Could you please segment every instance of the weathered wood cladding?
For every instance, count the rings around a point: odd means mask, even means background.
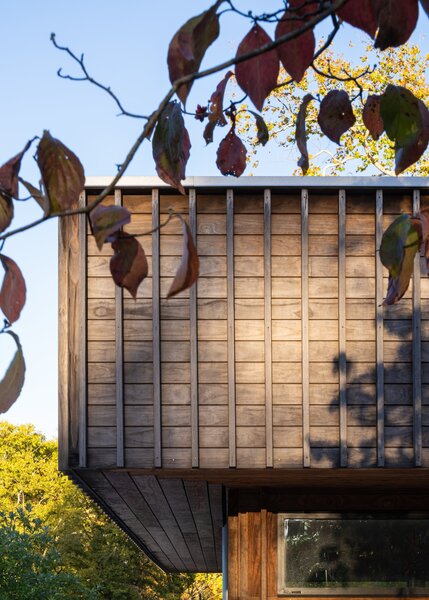
[[[196,234],[201,274],[196,288],[169,300],[164,299],[182,254],[181,223],[174,219],[151,239],[142,238],[150,267],[149,277],[140,287],[136,302],[125,293],[123,303],[109,276],[109,247],[98,252],[92,238],[88,237],[87,298],[87,461],[90,468],[123,466],[130,468],[301,468],[429,466],[429,306],[429,280],[416,278],[400,305],[382,309],[380,304],[387,285],[387,273],[380,267],[377,251],[381,231],[402,211],[411,212],[417,201],[417,192],[391,189],[254,188],[250,189],[195,189],[185,198],[168,189],[118,189],[117,196],[133,214],[127,232],[141,233],[166,220],[170,207],[189,217]],[[123,351],[123,384],[119,379],[118,349]],[[424,191],[418,197],[424,207],[429,198]],[[122,310],[123,326],[117,323]],[[123,401],[122,413],[116,399]]]

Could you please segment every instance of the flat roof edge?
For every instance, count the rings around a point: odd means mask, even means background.
[[[184,187],[193,188],[252,188],[256,187],[265,188],[337,188],[366,188],[379,189],[394,188],[398,189],[405,188],[409,189],[424,188],[429,188],[429,177],[418,177],[408,176],[404,177],[366,176],[344,176],[339,177],[333,176],[326,177],[298,176],[280,176],[276,177],[266,176],[250,176],[237,178],[217,176],[198,176],[186,178],[183,182]],[[120,179],[116,187],[121,188],[170,188],[170,186],[157,177],[124,176]],[[110,182],[112,178],[101,176],[99,177],[86,177],[85,188],[105,188]]]

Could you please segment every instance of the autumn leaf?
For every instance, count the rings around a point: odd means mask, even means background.
[[[0,254],[0,261],[5,271],[3,282],[0,291],[0,308],[8,321],[11,324],[18,320],[21,312],[26,300],[26,287],[24,278],[21,271],[15,262],[10,258],[4,255]]]
[[[233,74],[232,71],[228,71],[222,80],[217,86],[210,99],[210,111],[208,115],[209,120],[204,131],[203,136],[207,144],[211,143],[213,140],[213,133],[216,126],[224,127],[227,123],[223,110],[223,102],[226,85]]]
[[[318,122],[323,133],[330,139],[340,145],[341,135],[354,125],[356,120],[353,111],[351,103],[347,93],[343,90],[331,90],[322,100],[318,117]]]
[[[3,378],[0,382],[0,413],[5,413],[13,404],[19,396],[23,386],[25,377],[25,363],[19,338],[14,332],[6,331],[5,333],[11,336],[14,340],[17,346],[17,350]]]
[[[384,50],[389,47],[397,47],[405,44],[413,32],[416,26],[418,18],[418,0],[373,0],[375,10],[379,27],[374,46],[380,50]]]
[[[255,119],[257,130],[257,142],[263,146],[268,142],[269,138],[269,132],[266,123],[261,115],[252,111],[248,111],[253,115]]]
[[[384,125],[380,110],[381,96],[375,95],[369,95],[364,106],[362,113],[362,118],[365,125],[374,140],[378,140],[384,131]]]
[[[395,148],[395,172],[397,176],[419,160],[427,148],[429,141],[429,112],[424,103],[420,100],[418,100],[419,111],[420,111],[422,122],[422,130],[418,137],[409,144],[405,146]]]
[[[386,133],[391,140],[395,142],[396,147],[400,148],[408,145],[415,141],[422,132],[422,117],[419,105],[418,100],[410,91],[403,87],[389,84],[381,98],[380,110]]]
[[[45,130],[42,138],[39,143],[37,151],[37,162],[41,172],[43,183],[49,203],[49,213],[54,213],[78,207],[79,195],[83,191],[85,182],[84,169],[77,156],[59,140],[52,137],[49,132]]]
[[[277,47],[277,54],[284,68],[294,81],[299,82],[303,77],[307,69],[312,64],[315,48],[315,37],[312,29],[304,32],[296,38],[283,43]],[[296,20],[296,10],[286,10],[279,22],[276,28],[275,35],[276,40],[301,28],[306,20]]]
[[[181,215],[176,215],[181,221],[183,229],[183,248],[181,260],[174,279],[167,295],[167,298],[174,296],[193,285],[197,281],[199,273],[199,261],[192,235],[188,224]]]
[[[235,133],[234,127],[232,126],[226,137],[221,142],[218,149],[216,165],[223,175],[233,175],[239,178],[246,168],[246,160],[247,152],[246,148],[240,139]]]
[[[420,2],[423,8],[429,17],[429,0],[420,0]]]
[[[203,58],[208,47],[216,40],[219,35],[219,19],[216,11],[223,0],[218,0],[211,8],[199,15],[188,20],[176,33],[172,39],[169,46],[167,60],[170,80],[172,84],[179,78],[198,72]],[[179,98],[184,105],[193,83],[189,82],[180,86],[177,92]]]
[[[0,233],[9,227],[14,215],[14,211],[13,202],[6,196],[0,195]]]
[[[186,164],[189,158],[191,145],[188,132],[185,126],[180,106],[177,102],[170,102],[163,111],[160,116],[153,136],[152,149],[158,175],[165,182],[176,188],[183,194],[185,194],[181,181],[186,177],[185,172]]]
[[[351,25],[364,31],[372,38],[374,38],[378,27],[376,13],[374,9],[374,4],[373,0],[350,0],[337,10],[337,14],[340,19]]]
[[[112,243],[112,248],[115,252],[110,261],[110,270],[115,284],[128,290],[134,299],[136,297],[138,288],[140,284],[148,275],[148,263],[143,249],[140,243],[134,237],[128,236],[125,237],[121,236]]]
[[[37,202],[46,215],[49,211],[49,201],[47,197],[43,193],[43,191],[36,187],[31,183],[26,181],[19,177],[19,182],[25,187],[30,194]]]
[[[29,141],[21,152],[16,155],[0,167],[0,232],[4,231],[10,224],[13,218],[14,210],[12,198],[18,198],[18,179],[22,158],[31,145],[31,141]]]
[[[258,110],[262,110],[265,99],[276,86],[279,70],[279,60],[275,50],[271,50],[260,55],[245,61],[236,65],[235,74],[237,82],[241,88],[250,98]],[[254,50],[258,49],[272,41],[268,34],[256,23],[241,42],[237,51],[236,58]]]
[[[295,137],[301,156],[298,162],[298,166],[302,169],[303,175],[306,175],[309,167],[309,159],[307,146],[306,123],[306,113],[309,103],[315,98],[310,94],[306,94],[302,100],[299,110],[296,125],[296,130]]]
[[[119,206],[105,206],[99,205],[91,211],[90,216],[93,233],[98,247],[100,250],[105,242],[112,242],[116,240],[117,235],[115,235],[122,227],[130,222],[131,217],[130,213],[126,208]]]

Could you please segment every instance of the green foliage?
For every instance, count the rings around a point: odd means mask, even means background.
[[[204,577],[191,574],[166,574],[153,564],[110,519],[66,477],[57,472],[57,443],[47,440],[30,425],[16,426],[6,422],[0,422],[0,511],[4,514],[0,519],[0,572],[8,575],[0,575],[0,600],[57,600],[70,598],[96,600],[177,600],[190,597],[187,590],[200,589],[202,600],[215,600],[222,595],[208,590]],[[32,578],[35,573],[41,578],[40,589],[34,586],[34,593],[43,589],[42,581],[52,580],[52,595],[26,595],[19,590],[30,590]],[[67,590],[73,590],[74,595],[61,594],[63,579],[68,582]],[[26,505],[32,505],[31,511],[27,511]],[[214,576],[220,583],[222,577]]]

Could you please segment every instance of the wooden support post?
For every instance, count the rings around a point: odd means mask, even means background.
[[[421,346],[421,294],[420,271],[420,252],[417,252],[414,263],[412,297],[412,307],[413,313],[412,317],[413,327],[413,431],[414,453],[414,463],[416,467],[422,466],[422,380],[421,369],[422,365]],[[413,213],[416,214],[420,211],[420,191],[414,189],[413,196]]]
[[[152,235],[152,327],[153,359],[153,399],[154,421],[154,467],[162,467],[161,426],[161,362],[160,339],[160,231],[157,229]],[[155,229],[159,227],[160,219],[159,189],[152,189],[152,228]]]
[[[190,385],[191,405],[191,435],[192,457],[192,468],[199,467],[199,418],[198,413],[199,409],[198,404],[198,328],[197,305],[197,282],[190,289],[190,361],[191,381]],[[189,222],[192,235],[196,244],[197,229],[196,189],[189,189]]]
[[[346,348],[346,195],[345,190],[339,190],[339,214],[338,225],[339,247],[339,287],[338,291],[339,327],[339,396],[340,418],[340,467],[346,467],[348,459],[347,454],[347,376],[346,371],[347,367]]]
[[[264,344],[265,366],[265,418],[266,440],[266,467],[273,467],[273,417],[272,394],[272,289],[271,248],[271,191],[267,188],[264,192],[264,297]]]
[[[119,286],[115,286],[115,336],[116,346],[115,351],[116,369],[115,367],[116,375],[115,379],[116,395],[116,428],[117,450],[117,467],[124,467],[124,385],[123,366],[124,362],[123,347],[123,291]],[[120,189],[115,189],[115,206],[122,206],[122,195]]]
[[[302,324],[302,376],[303,430],[303,467],[310,467],[310,435],[309,412],[310,408],[309,393],[309,309],[308,305],[309,295],[309,249],[308,226],[308,214],[309,210],[308,201],[308,190],[303,189],[301,193],[301,254],[302,258],[301,275],[301,302]]]
[[[87,218],[86,214],[79,214],[79,272],[78,295],[78,321],[76,325],[78,329],[78,376],[79,385],[78,389],[79,405],[79,467],[87,467],[87,309]],[[81,192],[79,199],[79,206],[82,207],[86,206],[86,192]]]
[[[228,412],[229,434],[229,467],[236,467],[236,409],[235,386],[235,303],[234,280],[234,201],[233,190],[229,189],[227,192],[227,304],[228,302],[227,313],[228,375]]]
[[[381,244],[383,232],[383,190],[377,190],[376,195],[376,246],[375,250],[376,260],[376,363],[377,418],[377,465],[380,467],[384,466],[385,461],[384,408],[384,338],[383,309],[382,305],[383,299],[383,266],[380,259],[379,251]]]

